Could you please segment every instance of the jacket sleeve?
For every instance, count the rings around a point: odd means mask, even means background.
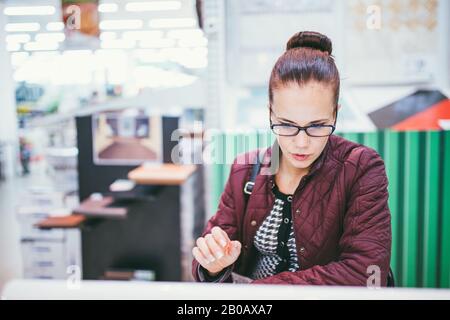
[[[239,170],[235,160],[231,168],[229,177],[219,201],[218,209],[216,213],[208,222],[203,232],[202,237],[211,232],[212,227],[218,226],[226,232],[231,240],[240,240],[239,237],[240,231],[233,193],[232,182],[236,173],[236,170]],[[232,282],[231,273],[232,273],[233,265],[223,271],[225,276],[222,276],[217,279],[208,279],[205,275],[199,263],[198,263],[194,257],[192,264],[192,274],[196,282]]]
[[[368,285],[381,286],[386,286],[390,262],[391,240],[391,225],[390,212],[388,206],[388,193],[387,188],[388,184],[383,161],[373,149],[364,148],[357,163],[352,165],[356,165],[356,173],[350,187],[347,200],[347,208],[343,223],[343,233],[339,242],[339,248],[340,254],[338,260],[324,265],[317,265],[307,269],[295,272],[283,272],[276,275],[251,282],[257,284],[289,284],[312,285],[343,285],[364,286]],[[378,274],[379,281],[375,280]]]

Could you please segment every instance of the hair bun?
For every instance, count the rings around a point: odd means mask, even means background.
[[[297,48],[309,48],[319,50],[327,53],[331,56],[332,50],[332,43],[330,39],[326,36],[320,33],[311,31],[303,31],[297,33],[290,38],[286,46],[286,50]]]

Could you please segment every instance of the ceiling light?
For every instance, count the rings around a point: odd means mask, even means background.
[[[194,27],[197,25],[197,21],[195,19],[191,18],[168,18],[166,19],[153,19],[149,21],[148,25],[152,28],[181,28]]]
[[[11,35],[7,35],[6,40],[9,43],[16,43],[27,42],[31,40],[31,36],[28,34],[13,34]]]
[[[57,50],[59,46],[60,45],[56,42],[29,42],[25,44],[24,45],[24,49],[28,51],[32,51],[49,50]]]
[[[118,10],[118,5],[114,3],[103,3],[105,4],[100,4],[98,7],[98,11],[102,13],[106,13],[115,12]]]
[[[65,25],[64,24],[63,22],[49,22],[46,27],[47,31],[61,31],[63,30]]]
[[[148,1],[146,2],[130,2],[126,4],[125,10],[133,12],[152,11],[176,10],[178,10],[181,8],[181,2],[179,1]]]
[[[3,11],[5,15],[12,16],[16,16],[37,15],[53,15],[55,12],[55,7],[53,6],[14,6],[12,7],[6,7]]]
[[[100,29],[105,30],[119,30],[134,29],[138,29],[142,28],[143,24],[142,20],[135,20],[132,19],[128,20],[105,20],[100,22]]]
[[[6,23],[5,30],[8,32],[27,32],[38,31],[40,28],[40,24],[38,23],[8,23],[7,25]]]
[[[40,33],[35,36],[35,40],[39,42],[61,42],[65,40],[65,36],[64,33]]]

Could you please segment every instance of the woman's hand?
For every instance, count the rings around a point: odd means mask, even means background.
[[[199,237],[196,242],[197,246],[193,248],[192,252],[194,257],[200,264],[204,268],[209,272],[211,276],[217,275],[221,271],[235,262],[239,257],[241,250],[241,243],[238,241],[230,241],[227,233],[217,226],[211,229],[211,233],[206,235],[203,237]]]

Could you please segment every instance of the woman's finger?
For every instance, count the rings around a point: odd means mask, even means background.
[[[209,263],[209,262],[204,256],[198,247],[194,247],[192,250],[192,253],[194,257],[200,264],[201,265],[206,269],[206,268]]]
[[[209,234],[205,236],[205,240],[209,248],[209,249],[217,259],[221,259],[224,255],[223,248],[217,243],[215,237],[211,234]]]
[[[223,247],[225,247],[227,244],[229,240],[227,236],[224,235],[225,232],[218,227],[214,227],[213,229],[212,227],[211,233],[217,242]]]
[[[217,226],[212,229],[217,228],[222,235],[226,241],[227,243],[231,241],[227,233],[221,228]]]
[[[231,244],[232,244],[231,255],[236,258],[240,255],[242,245],[241,244],[239,241],[232,241]]]
[[[201,237],[197,239],[197,246],[208,261],[211,263],[215,261],[215,259],[211,252],[212,251],[210,251],[205,239],[202,237]]]

